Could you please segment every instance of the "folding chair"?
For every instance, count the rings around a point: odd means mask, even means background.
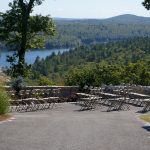
[[[145,112],[150,111],[150,99],[146,99],[144,100],[145,106],[143,108],[142,112]]]
[[[81,104],[81,109],[79,110],[86,110],[95,109],[95,108],[97,104],[97,100],[100,98],[96,96],[95,97],[83,98],[80,100],[84,103]]]

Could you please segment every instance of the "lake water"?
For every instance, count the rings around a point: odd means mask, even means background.
[[[38,49],[40,50],[36,50],[28,51],[26,52],[25,59],[28,64],[32,64],[34,63],[37,56],[39,56],[41,58],[47,58],[45,57],[49,56],[54,52],[56,54],[58,54],[58,52],[62,53],[70,50],[68,49],[59,49],[45,50],[46,49],[42,50]],[[11,55],[15,52],[11,51],[0,51],[0,66],[4,67],[9,66],[9,64],[6,60],[6,56],[9,55]]]

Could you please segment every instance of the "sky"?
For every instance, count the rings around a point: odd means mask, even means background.
[[[96,19],[103,18],[107,18],[119,15],[126,14],[132,14],[140,16],[150,17],[150,11],[148,11],[140,4],[145,0],[45,0],[42,5],[38,6],[35,7],[33,13],[36,14],[48,15],[49,13],[52,17],[69,18],[98,18]],[[5,12],[8,8],[9,10],[8,3],[12,1],[13,0],[0,0],[0,11]]]

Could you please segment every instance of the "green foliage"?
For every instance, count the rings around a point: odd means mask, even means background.
[[[114,41],[119,41],[124,40],[129,38],[140,37],[149,37],[150,33],[150,28],[149,24],[150,24],[147,20],[142,22],[136,23],[138,22],[132,23],[113,23],[101,20],[72,20],[68,21],[62,20],[54,20],[56,25],[56,27],[57,35],[52,38],[47,38],[45,47],[48,49],[49,48],[64,48],[77,47],[83,45],[88,45],[102,43],[106,42],[106,43]]]
[[[19,77],[13,81],[11,85],[12,87],[16,92],[16,96],[18,96],[20,91],[26,86],[24,79],[21,77]]]
[[[85,85],[90,86],[101,86],[102,84],[111,85],[109,84],[115,85],[119,85],[123,83],[127,83],[143,85],[150,85],[150,73],[148,70],[148,68],[145,63],[141,62],[137,62],[139,63],[130,63],[127,65],[106,65],[98,64],[88,65],[88,69],[86,64],[82,69],[80,69],[76,68],[72,70],[71,69],[66,77],[66,85],[77,85],[81,87],[82,89]]]
[[[38,85],[43,86],[53,85],[53,82],[49,79],[46,77],[43,76],[39,78],[37,82],[38,82]]]
[[[20,72],[22,72],[22,76],[25,77],[29,76],[31,72],[31,65],[26,64],[28,63],[23,63],[17,64],[17,59],[16,61],[17,57],[17,54],[15,53],[11,56],[7,56],[7,60],[10,64],[10,68],[8,69],[7,70],[7,74],[12,77],[16,78],[16,77],[20,76]],[[21,64],[21,68],[20,66]]]
[[[5,90],[0,87],[0,115],[7,113],[9,110],[10,103],[9,102],[10,99],[6,92],[4,91]]]
[[[82,87],[86,85],[115,84],[114,85],[122,83],[134,83],[144,85],[149,85],[149,74],[150,68],[149,70],[150,50],[149,51],[150,43],[150,38],[136,38],[134,39],[129,39],[126,41],[118,42],[114,42],[106,44],[97,44],[89,46],[82,46],[71,50],[62,54],[48,56],[46,59],[41,59],[38,57],[32,67],[32,74],[30,79],[34,81],[38,80],[41,76],[45,76],[52,80],[56,84],[65,83],[68,85],[79,85]]]
[[[81,87],[82,89],[85,85],[89,86],[92,85],[95,79],[93,71],[93,67],[95,67],[91,64],[84,66],[82,69],[74,68],[71,69],[68,74],[66,78],[65,84],[70,85],[77,85]]]

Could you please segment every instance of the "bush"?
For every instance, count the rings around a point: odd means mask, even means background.
[[[38,81],[38,85],[43,86],[48,86],[53,85],[53,82],[48,78],[44,76],[40,77]]]
[[[7,113],[9,110],[10,103],[9,105],[9,99],[10,99],[6,92],[4,90],[0,89],[0,115]]]
[[[19,77],[13,81],[11,87],[12,85],[12,87],[16,92],[16,96],[18,96],[20,91],[27,85],[25,83],[23,77]]]

